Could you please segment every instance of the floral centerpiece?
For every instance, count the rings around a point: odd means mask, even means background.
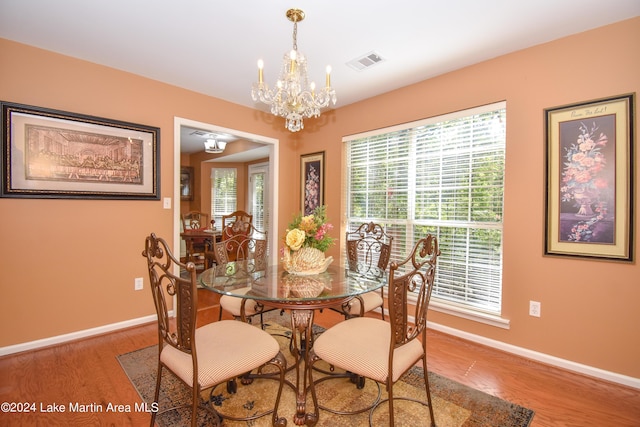
[[[326,206],[318,206],[311,215],[303,216],[299,213],[290,224],[285,232],[284,241],[285,245],[282,251],[282,260],[284,268],[291,274],[304,275],[318,274],[325,271],[329,265],[333,261],[333,257],[325,257],[325,253],[334,243],[334,239],[327,234],[333,227],[326,219]]]
[[[581,122],[579,129],[580,133],[576,142],[567,148],[562,176],[562,185],[560,189],[563,202],[574,200],[578,208],[577,216],[593,216],[592,204],[599,201],[600,192],[608,187],[608,182],[601,174],[606,164],[606,160],[602,150],[606,145],[609,139],[603,132],[596,136],[598,128],[594,122],[591,129]]]

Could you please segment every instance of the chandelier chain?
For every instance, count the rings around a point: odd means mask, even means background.
[[[289,9],[286,15],[293,24],[293,50],[285,53],[280,75],[273,90],[263,81],[263,60],[258,61],[258,82],[253,84],[251,94],[253,100],[262,102],[270,106],[271,113],[277,116],[285,118],[285,127],[292,132],[297,132],[304,128],[303,118],[319,117],[321,113],[320,109],[336,103],[336,94],[330,83],[330,76],[331,68],[327,66],[326,86],[317,90],[315,83],[310,83],[307,74],[307,62],[305,56],[297,50],[297,22],[304,20],[304,11],[297,9]]]
[[[297,22],[298,21],[294,22],[293,37],[293,50],[297,52],[298,48],[297,47]]]

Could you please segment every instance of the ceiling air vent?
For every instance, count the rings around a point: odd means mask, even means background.
[[[208,132],[200,130],[192,130],[194,131],[189,134],[192,135],[193,135],[205,137],[205,138],[210,136],[210,132]]]
[[[363,70],[371,67],[384,61],[384,59],[378,53],[374,52],[369,53],[364,55],[360,57],[347,62],[348,66],[358,71],[362,71]]]

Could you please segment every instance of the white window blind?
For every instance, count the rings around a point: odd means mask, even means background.
[[[346,174],[345,193],[347,226],[352,230],[364,222],[373,221],[381,224],[394,239],[391,259],[404,259],[419,238],[431,233],[437,236],[442,254],[439,258],[434,289],[432,296],[439,301],[494,314],[501,314],[503,187],[504,175],[506,104],[502,102],[408,124],[344,138],[346,145]]]
[[[268,176],[269,167],[268,163],[260,163],[258,164],[253,164],[248,167],[249,182],[248,189],[250,205],[250,212],[253,216],[253,224],[258,230],[269,233],[269,212],[268,195],[269,191],[268,184]]]
[[[254,226],[259,230],[266,231],[266,212],[264,204],[266,196],[265,193],[265,173],[256,173],[251,175],[252,195],[252,211],[254,218]]]
[[[237,201],[237,172],[235,168],[213,168],[211,174],[211,183],[212,217],[215,221],[215,225],[216,229],[220,229],[222,225],[222,216],[236,211]]]

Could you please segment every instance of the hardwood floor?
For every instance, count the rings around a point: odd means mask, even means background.
[[[149,413],[136,411],[134,404],[142,402],[118,363],[116,356],[154,344],[157,340],[156,324],[149,324],[95,337],[0,358],[0,402],[16,402],[16,407],[25,405],[34,411],[19,413],[0,412],[0,426],[90,426],[132,426],[149,425]],[[561,370],[437,332],[429,331],[429,369],[459,382],[529,408],[536,412],[531,427],[561,426],[640,427],[640,390],[626,387]],[[218,313],[215,299],[202,295],[198,322],[205,323],[217,320]],[[337,313],[328,310],[316,315],[316,323],[326,327],[342,319]],[[85,404],[88,412],[69,412],[70,404]],[[120,405],[123,412],[107,412],[109,404]],[[92,404],[106,409],[103,413],[90,411]],[[61,407],[67,408],[65,412],[54,412]]]

